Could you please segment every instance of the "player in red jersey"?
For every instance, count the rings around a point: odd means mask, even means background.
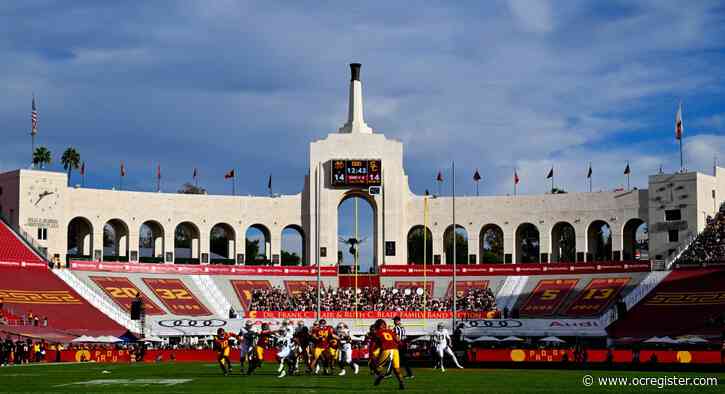
[[[379,385],[380,383],[391,370],[395,376],[399,383],[399,387],[401,390],[405,388],[400,370],[399,340],[394,331],[388,328],[384,320],[378,319],[375,324],[376,328],[374,338],[377,343],[380,350],[380,354],[378,358],[375,372],[376,376],[374,383],[375,386]]]
[[[271,331],[268,323],[263,323],[256,342],[249,365],[247,373],[249,376],[253,373],[255,369],[261,367],[264,359],[264,353],[267,348],[271,346],[271,339],[273,332]]]
[[[219,364],[225,376],[231,374],[231,364],[229,358],[231,348],[229,342],[230,338],[238,338],[235,334],[230,333],[226,333],[222,327],[217,330],[217,334],[214,340],[214,346],[217,352],[217,356]]]
[[[376,332],[375,324],[369,326],[369,331],[365,337],[365,342],[367,343],[368,357],[368,364],[370,369],[370,373],[374,374],[380,352],[380,348],[379,348],[375,339],[375,330]]]
[[[321,361],[327,370],[327,368],[331,360],[331,356],[329,347],[329,343],[332,338],[336,337],[333,328],[327,325],[326,320],[322,319],[319,322],[319,327],[313,329],[311,335],[314,343],[314,347],[312,357],[312,361],[310,365],[315,374],[319,373],[320,365]]]

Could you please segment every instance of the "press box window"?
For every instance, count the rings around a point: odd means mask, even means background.
[[[665,210],[665,220],[668,221],[680,221],[681,219],[681,210],[679,209],[674,209],[670,210]]]
[[[679,231],[677,230],[669,230],[668,233],[668,242],[679,242]]]
[[[37,231],[37,239],[40,240],[47,240],[47,228],[38,228]]]

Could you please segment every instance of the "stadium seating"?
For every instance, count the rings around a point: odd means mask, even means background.
[[[681,266],[707,264],[714,264],[725,263],[725,205],[724,203],[716,214],[714,218],[708,218],[707,224],[704,230],[692,241],[688,247],[679,257],[675,262],[675,266]]]
[[[43,263],[43,261],[33,250],[26,246],[22,240],[0,219],[0,261],[11,262]]]
[[[27,324],[28,316],[32,314],[40,318],[39,325],[47,317],[49,327],[78,333],[99,332],[120,334],[126,330],[92,306],[73,289],[55,275],[48,267],[47,263],[23,242],[4,222],[0,221],[0,298],[3,304],[3,311],[7,325]]]
[[[662,282],[640,302],[608,328],[608,332],[615,337],[638,337],[692,335],[709,335],[720,336],[725,326],[725,267],[703,269],[699,268],[675,270],[669,273]]]

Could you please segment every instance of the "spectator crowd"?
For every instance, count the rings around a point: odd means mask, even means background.
[[[707,224],[705,228],[682,254],[677,262],[683,264],[721,263],[725,261],[725,204],[723,204],[714,218],[708,217]]]
[[[321,295],[320,310],[325,311],[393,311],[450,311],[452,307],[452,297],[435,298],[421,288],[362,287],[357,289],[349,287],[343,288],[322,287],[320,291]],[[315,311],[317,307],[317,287],[309,286],[291,295],[284,289],[276,287],[253,290],[250,305],[250,310],[259,311]],[[489,288],[467,288],[457,296],[457,309],[461,311],[490,311],[496,309],[495,296]]]

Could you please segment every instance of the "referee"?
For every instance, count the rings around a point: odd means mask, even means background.
[[[405,368],[406,375],[405,378],[410,379],[414,378],[414,375],[409,365],[409,363],[407,351],[406,332],[405,328],[401,324],[401,320],[400,316],[395,316],[393,320],[394,324],[394,331],[397,336],[399,340],[399,348],[398,346],[401,367]]]

